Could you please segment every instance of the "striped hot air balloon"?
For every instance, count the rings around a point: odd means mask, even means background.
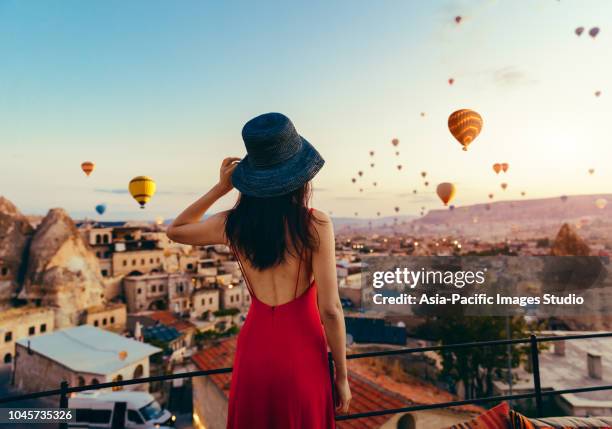
[[[481,131],[483,124],[482,117],[475,111],[468,109],[461,109],[452,113],[449,117],[448,122],[448,126],[451,133],[463,147],[466,152],[468,147],[479,134]]]
[[[155,193],[156,189],[156,185],[155,181],[151,178],[146,176],[137,176],[130,181],[129,186],[129,191],[132,196],[140,205],[143,210],[145,205],[145,204],[149,202]]]
[[[86,161],[81,164],[81,168],[84,173],[88,176],[92,173],[95,168],[95,163],[94,163],[90,161]]]

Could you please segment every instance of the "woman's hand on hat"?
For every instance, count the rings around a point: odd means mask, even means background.
[[[216,187],[224,194],[229,192],[233,189],[232,178],[232,174],[237,165],[241,158],[235,157],[226,157],[222,162],[220,169],[220,177],[219,182]]]

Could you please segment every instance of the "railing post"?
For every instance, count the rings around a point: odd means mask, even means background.
[[[542,393],[541,384],[539,365],[539,354],[537,338],[535,334],[530,334],[531,355],[531,359],[533,374],[536,404],[536,409],[537,417],[542,417],[543,413]]]
[[[60,395],[59,408],[62,409],[67,409],[68,407],[68,393],[67,391],[69,386],[68,382],[64,380],[60,384]],[[67,423],[60,423],[59,425],[59,429],[67,429],[68,425]]]

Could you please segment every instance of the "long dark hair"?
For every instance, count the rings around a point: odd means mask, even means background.
[[[225,225],[225,233],[230,243],[247,258],[254,268],[261,270],[281,264],[286,259],[287,255],[298,256],[305,251],[313,251],[318,245],[318,239],[312,231],[310,225],[311,216],[308,207],[311,193],[310,182],[290,193],[276,197],[260,198],[241,194],[233,209],[229,211]]]

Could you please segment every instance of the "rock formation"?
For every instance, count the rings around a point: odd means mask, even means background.
[[[76,325],[83,311],[89,307],[102,304],[104,289],[98,260],[82,238],[72,220],[63,209],[51,209],[37,228],[31,242],[23,290],[20,297],[31,300],[44,306],[54,307],[56,311],[56,327],[60,329],[64,327]]]
[[[579,237],[575,231],[565,222],[560,229],[551,248],[551,254],[554,256],[589,256],[590,252],[589,247],[583,239]]]
[[[28,247],[33,231],[33,229],[25,216],[21,214],[17,208],[8,200],[0,195],[0,309],[7,306],[10,300],[19,289],[22,279]]]

